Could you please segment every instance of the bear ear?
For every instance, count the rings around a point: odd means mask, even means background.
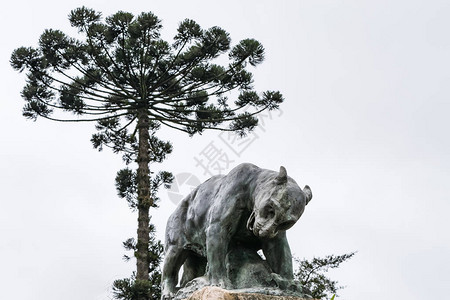
[[[287,183],[287,172],[285,168],[286,167],[280,166],[280,170],[278,176],[274,179],[276,180],[276,184],[280,185],[286,183]]]
[[[306,206],[309,203],[312,198],[312,192],[309,186],[307,185],[306,184],[303,190],[304,193],[306,197]]]

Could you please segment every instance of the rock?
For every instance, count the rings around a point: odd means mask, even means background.
[[[294,296],[285,296],[271,295],[255,293],[248,293],[237,291],[239,290],[231,291],[225,290],[217,287],[208,286],[210,287],[205,287],[193,293],[190,297],[186,298],[186,300],[307,300],[314,300],[310,298],[302,298]]]
[[[293,280],[287,280],[279,275],[271,271],[270,267],[264,259],[255,251],[237,246],[233,250],[228,253],[226,262],[227,268],[227,277],[230,281],[230,285],[226,287],[226,291],[230,293],[260,294],[278,296],[289,296],[295,299],[308,298],[307,291],[303,291],[299,281]],[[193,294],[201,290],[206,287],[211,287],[207,275],[193,279],[186,283],[183,287],[179,288],[175,295],[171,300],[180,300],[187,299]]]

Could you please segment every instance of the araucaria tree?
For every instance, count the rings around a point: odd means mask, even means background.
[[[27,82],[21,94],[26,102],[22,113],[26,117],[35,121],[39,116],[54,121],[72,122],[90,121],[97,122],[97,133],[93,135],[92,142],[96,148],[111,147],[114,152],[122,153],[126,162],[137,162],[137,172],[121,178],[130,181],[128,188],[136,190],[137,199],[135,204],[138,211],[138,224],[136,249],[137,267],[136,279],[148,281],[149,210],[153,205],[152,182],[160,184],[170,177],[164,174],[152,181],[149,163],[162,161],[171,150],[171,145],[156,138],[154,133],[163,125],[193,135],[209,129],[224,130],[244,134],[257,125],[256,114],[264,110],[277,109],[284,97],[277,91],[268,91],[261,93],[254,92],[252,75],[247,69],[248,65],[255,66],[264,61],[264,47],[255,39],[244,39],[232,47],[229,34],[218,26],[204,30],[193,20],[186,19],[180,23],[176,34],[171,43],[160,38],[161,22],[151,11],[137,16],[127,12],[120,11],[102,20],[101,13],[85,7],[72,10],[69,16],[70,24],[79,30],[77,38],[70,37],[58,30],[46,29],[40,37],[38,47],[20,47],[12,53],[10,62],[13,68],[20,72],[26,70]]]

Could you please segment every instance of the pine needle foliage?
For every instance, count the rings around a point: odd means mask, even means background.
[[[100,133],[93,137],[97,147],[107,144],[117,151],[132,150],[124,148],[124,141],[134,142],[126,139],[126,129],[136,128],[140,113],[144,113],[148,119],[158,126],[162,124],[191,134],[200,133],[207,129],[228,130],[244,134],[258,123],[255,114],[266,109],[277,109],[284,98],[278,91],[267,91],[260,95],[253,90],[253,77],[246,67],[259,65],[264,59],[264,47],[254,39],[244,39],[231,48],[231,38],[225,30],[217,26],[204,30],[195,21],[187,19],[181,22],[171,44],[160,37],[161,21],[151,11],[136,16],[127,12],[120,11],[103,20],[100,12],[84,7],[71,11],[69,21],[79,32],[83,39],[71,38],[60,30],[46,29],[39,39],[39,48],[21,47],[13,52],[10,61],[12,67],[19,72],[26,70],[27,82],[21,94],[26,102],[23,111],[25,117],[35,120],[40,117],[61,121],[97,121]],[[231,90],[237,90],[241,93],[232,104],[227,96]],[[224,65],[214,63],[219,56],[227,56],[229,63]],[[71,112],[75,117],[69,119],[57,111]],[[218,126],[227,123],[228,127]]]
[[[161,269],[160,265],[162,260],[163,248],[162,244],[155,236],[155,228],[153,224],[150,224],[150,239],[147,260],[148,258],[148,270],[149,276],[148,280],[140,280],[136,279],[136,273],[133,273],[130,278],[126,278],[115,280],[112,287],[113,296],[115,299],[126,300],[160,300],[161,296]],[[134,238],[129,238],[122,244],[127,251],[132,251],[136,254],[137,248],[137,244]],[[129,261],[132,257],[124,255],[124,260]]]
[[[341,263],[345,262],[356,254],[356,252],[351,252],[351,253],[340,255],[329,255],[323,258],[317,258],[315,257],[311,260],[294,258],[298,265],[298,266],[294,274],[295,279],[299,281],[306,292],[315,299],[328,299],[336,294],[337,290],[342,289],[342,286],[338,286],[338,282],[332,280],[325,275],[329,269],[334,269],[339,267]]]

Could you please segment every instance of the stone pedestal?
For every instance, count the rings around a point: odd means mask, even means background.
[[[238,290],[233,291],[229,291],[216,287],[205,287],[195,292],[189,297],[185,300],[312,300],[314,299],[301,298],[293,296],[282,296],[270,295],[255,293],[249,293],[241,292]]]

